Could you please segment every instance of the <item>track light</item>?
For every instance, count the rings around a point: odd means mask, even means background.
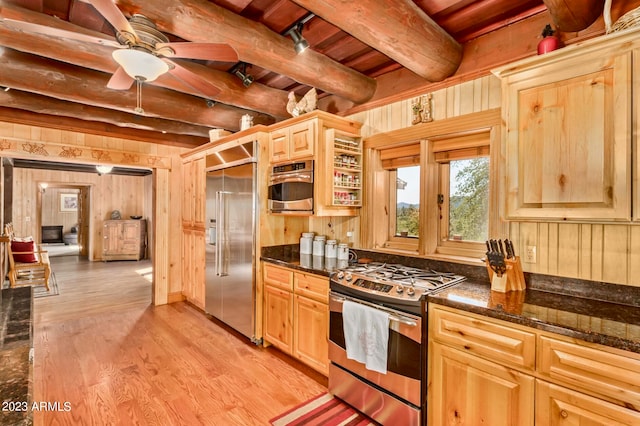
[[[294,43],[294,47],[296,54],[300,54],[306,50],[309,46],[307,41],[302,35],[302,30],[304,24],[300,23],[295,26],[285,33],[285,35],[290,35]]]
[[[254,77],[248,74],[246,70],[247,64],[243,62],[238,65],[235,69],[234,73],[242,82],[242,83],[245,87],[249,87],[253,82],[254,81]]]

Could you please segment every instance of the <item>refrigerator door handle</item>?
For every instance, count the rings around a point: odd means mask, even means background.
[[[216,244],[217,245],[215,262],[216,266],[216,276],[226,276],[229,274],[225,269],[224,254],[226,250],[226,245],[228,244],[226,227],[225,206],[226,199],[225,199],[225,191],[216,191],[216,203],[218,208],[217,221]]]

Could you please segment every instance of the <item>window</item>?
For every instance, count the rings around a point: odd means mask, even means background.
[[[435,160],[438,164],[439,188],[438,200],[440,241],[438,243],[438,252],[453,253],[453,250],[482,250],[489,234],[489,137],[487,133],[461,137],[434,142],[433,147]]]
[[[394,218],[395,225],[393,233],[395,237],[406,237],[417,238],[419,234],[420,204],[420,166],[397,168],[395,175],[396,184],[395,189],[395,205],[395,214],[390,215]]]
[[[388,176],[389,199],[388,232],[385,247],[412,250],[417,250],[420,226],[421,211],[420,207],[421,189],[420,142],[414,142],[409,144],[382,150],[380,154],[383,169],[387,170]]]

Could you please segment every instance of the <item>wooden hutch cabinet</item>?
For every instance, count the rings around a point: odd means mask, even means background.
[[[103,252],[102,259],[106,261],[113,260],[139,260],[145,258],[146,250],[146,220],[108,220],[104,222],[103,233]]]

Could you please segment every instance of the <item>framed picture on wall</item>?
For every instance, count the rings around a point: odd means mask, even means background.
[[[60,212],[73,212],[77,211],[78,205],[78,194],[72,193],[60,193]]]

